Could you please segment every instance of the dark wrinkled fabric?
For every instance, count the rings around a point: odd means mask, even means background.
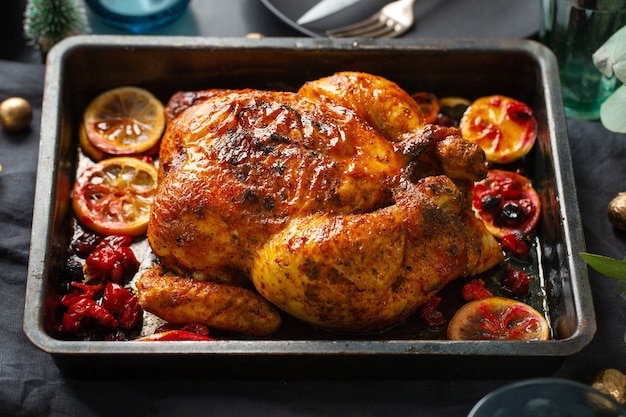
[[[29,100],[35,109],[31,129],[19,134],[9,134],[0,130],[0,164],[4,165],[0,177],[0,416],[138,416],[338,416],[404,416],[463,417],[482,396],[510,381],[473,380],[469,374],[467,381],[419,380],[419,369],[414,380],[349,380],[327,381],[292,380],[257,380],[235,381],[223,379],[218,375],[209,375],[205,381],[179,379],[175,381],[119,380],[77,380],[63,377],[50,356],[31,345],[22,332],[22,320],[32,215],[35,180],[44,66],[0,61],[0,99],[19,95]],[[569,121],[571,148],[577,188],[577,192],[589,251],[616,257],[626,256],[626,234],[614,230],[607,221],[606,208],[609,201],[619,191],[626,190],[626,135],[610,134],[597,122]],[[626,302],[617,296],[614,281],[591,271],[590,276],[598,320],[598,332],[592,343],[580,353],[566,359],[555,375],[587,382],[595,372],[611,367],[626,371]],[[120,375],[132,374],[133,369],[119,369]]]

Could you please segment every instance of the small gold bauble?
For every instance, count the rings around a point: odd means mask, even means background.
[[[0,103],[0,124],[5,131],[14,132],[18,132],[27,128],[31,123],[33,115],[31,104],[25,99],[18,97],[13,97],[5,100]]]
[[[608,210],[608,216],[609,220],[614,227],[621,230],[626,230],[626,192],[621,192],[609,203]]]
[[[626,404],[626,376],[620,371],[616,369],[605,369],[594,376],[591,386],[597,390],[612,397],[621,404]]]

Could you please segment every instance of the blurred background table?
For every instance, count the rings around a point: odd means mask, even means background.
[[[188,11],[178,20],[167,26],[147,32],[154,35],[239,37],[254,33],[268,37],[303,36],[307,33],[319,34],[325,23],[333,23],[333,19],[347,19],[352,16],[361,17],[385,4],[386,0],[363,0],[349,9],[319,22],[310,24],[299,30],[287,19],[295,7],[290,0],[233,0],[225,1],[191,0]],[[535,34],[539,26],[539,1],[520,2],[516,0],[501,0],[497,2],[489,0],[422,0],[416,4],[417,24],[404,36],[411,37],[435,37],[439,38],[472,37],[529,37]],[[26,44],[21,34],[23,17],[26,0],[13,0],[1,6],[0,31],[3,41],[0,45],[0,58],[26,62],[39,61],[38,53]],[[124,31],[105,24],[87,8],[87,15],[93,34],[129,34]],[[299,0],[299,2],[313,5],[317,0]],[[334,22],[348,23],[340,20]]]
[[[39,53],[25,42],[22,33],[22,19],[25,1],[4,1],[0,7],[0,99],[16,96],[26,97],[34,107],[34,119],[30,130],[15,135],[0,131],[0,163],[4,166],[0,176],[0,294],[0,416],[187,416],[206,415],[229,416],[381,416],[463,417],[482,396],[510,381],[475,379],[470,375],[461,380],[421,380],[418,368],[411,380],[357,380],[341,379],[326,381],[300,379],[230,380],[228,375],[208,375],[204,381],[188,380],[182,375],[159,381],[132,377],[132,369],[119,369],[119,380],[76,380],[62,376],[49,355],[32,346],[21,330],[32,214],[34,183],[37,161],[44,69]],[[618,258],[626,256],[626,234],[612,228],[606,217],[607,204],[618,192],[626,190],[626,135],[610,133],[598,122],[568,120],[572,156],[578,196],[588,251]],[[615,281],[590,270],[590,277],[598,321],[598,331],[592,343],[580,353],[566,359],[553,375],[588,382],[596,372],[610,367],[626,372],[626,302],[617,295]],[[193,0],[188,13],[178,22],[159,30],[155,34],[219,36],[241,37],[251,33],[260,33],[266,36],[304,36],[276,16],[258,0],[233,0],[223,1]],[[455,24],[484,2],[473,0],[457,0],[458,12],[448,14],[449,22],[427,22],[407,36],[502,37],[505,25],[497,19],[504,13],[520,13],[512,9],[497,12],[491,9],[480,10],[484,20],[473,20],[464,25]],[[91,19],[93,33],[122,33]],[[522,20],[538,19],[538,9],[532,1]],[[512,36],[533,37],[532,28],[523,25]]]

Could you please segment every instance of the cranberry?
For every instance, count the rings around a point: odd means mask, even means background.
[[[133,250],[129,247],[121,247],[117,252],[118,261],[122,264],[124,271],[126,275],[131,275],[138,271],[139,263],[134,254]]]
[[[137,297],[128,290],[119,284],[110,282],[105,287],[103,295],[103,301],[102,305],[118,319],[120,326],[126,329],[131,329],[141,321],[143,313],[143,308],[139,305]]]
[[[109,246],[104,246],[93,252],[87,257],[86,262],[87,266],[97,269],[109,271],[113,269],[117,260],[117,254],[114,248]]]
[[[124,247],[129,247],[132,243],[132,238],[127,235],[110,235],[103,238],[101,242],[96,249],[100,249],[107,246],[114,249],[118,249]]]
[[[76,282],[71,282],[72,289],[62,297],[61,302],[67,309],[62,318],[60,328],[62,332],[91,334],[92,338],[101,338],[103,329],[108,332],[114,330],[115,332],[104,336],[104,340],[121,340],[111,335],[121,331],[133,329],[141,322],[143,315],[143,310],[138,301],[137,297],[119,284],[109,282],[106,286],[102,285],[89,285]],[[102,304],[99,304],[95,299],[102,290]]]
[[[89,299],[93,299],[96,294],[102,290],[102,285],[90,285],[79,282],[70,282],[70,290],[61,298],[61,302],[64,306],[69,307],[79,300],[85,298]]]
[[[119,260],[116,259],[112,267],[108,269],[108,280],[113,281],[111,282],[119,283],[123,280],[124,276],[124,268],[122,264]]]
[[[60,330],[63,332],[77,332],[81,330],[86,323],[90,321],[107,328],[115,328],[118,324],[117,320],[102,306],[97,303],[93,300],[88,298],[82,298],[73,303],[68,310],[63,316]]]
[[[491,297],[494,295],[491,292],[486,286],[485,281],[479,278],[476,278],[471,281],[463,286],[462,291],[462,295],[463,299],[467,302],[481,299]]]
[[[85,292],[81,290],[75,289],[62,296],[61,302],[64,306],[69,307],[81,299],[87,298],[88,299],[92,299],[95,293],[91,292]]]
[[[74,255],[69,257],[66,261],[64,269],[64,273],[65,273],[69,281],[82,281],[84,278],[82,267],[83,265],[76,255]]]
[[[130,245],[133,239],[128,236],[119,235],[115,236],[108,236],[103,239],[97,247],[87,258],[85,262],[90,280],[111,281],[118,283],[122,281],[124,277],[130,276],[137,272],[139,268],[139,264]]]
[[[500,206],[502,199],[500,195],[491,193],[486,193],[481,197],[480,204],[481,209],[487,212],[495,212]]]
[[[446,323],[446,319],[440,311],[436,309],[426,309],[420,313],[421,318],[423,319],[429,328],[434,328],[439,327]]]
[[[118,318],[122,327],[129,329],[133,327],[137,324],[141,317],[142,311],[141,307],[138,303],[137,297],[128,290],[119,284],[110,282],[105,287],[103,295],[103,306],[114,315]]]
[[[418,308],[418,316],[424,320],[426,324],[429,328],[435,328],[441,326],[445,324],[446,320],[443,314],[437,308],[441,301],[440,297],[435,296]]]
[[[523,199],[518,200],[518,204],[520,205],[521,209],[525,216],[530,216],[535,213],[536,207],[531,200],[527,198],[523,198]]]
[[[140,305],[137,297],[133,295],[127,302],[118,318],[121,326],[125,329],[129,330],[141,323],[143,316],[143,309]]]
[[[132,296],[132,295],[129,291],[119,284],[115,283],[109,283],[104,287],[103,298],[103,306],[107,309],[114,314],[119,314],[122,310],[127,302]]]
[[[502,240],[502,244],[504,248],[513,254],[517,256],[522,256],[527,255],[530,251],[531,246],[530,244],[530,240],[527,234],[520,230],[516,230],[503,236]]]
[[[181,330],[191,332],[200,335],[204,336],[208,336],[210,332],[209,328],[205,325],[198,323],[191,323],[185,325],[181,327]]]
[[[497,218],[497,224],[507,227],[512,228],[519,226],[524,222],[527,217],[523,207],[515,201],[507,201],[503,206]]]
[[[500,292],[505,295],[516,297],[523,297],[529,294],[530,279],[524,271],[516,268],[506,268],[500,282]]]
[[[96,234],[90,233],[83,233],[78,237],[71,243],[70,247],[75,254],[83,259],[96,250],[97,246],[101,243],[102,237]]]

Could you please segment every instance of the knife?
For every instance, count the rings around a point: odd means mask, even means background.
[[[297,24],[303,25],[326,17],[346,8],[360,1],[361,0],[321,0],[305,13],[297,20]]]

